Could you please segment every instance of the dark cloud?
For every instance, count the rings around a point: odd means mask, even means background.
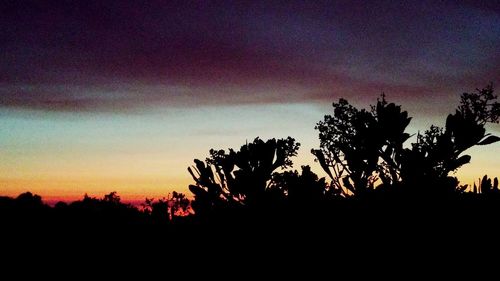
[[[333,93],[361,99],[377,95],[382,91],[416,101],[423,95],[442,96],[483,85],[500,77],[500,15],[496,6],[489,1],[396,2],[392,1],[284,1],[238,1],[232,4],[208,1],[8,1],[1,5],[0,106],[57,111],[118,111],[140,109],[156,106],[193,106],[250,103],[317,102],[331,101]]]

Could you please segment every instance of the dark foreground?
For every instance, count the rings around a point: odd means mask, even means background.
[[[127,220],[102,210],[89,213],[59,213],[55,208],[42,210],[27,209],[14,213],[2,209],[2,251],[4,268],[14,265],[29,265],[30,271],[39,266],[40,273],[49,268],[54,271],[63,270],[70,273],[92,274],[93,270],[103,270],[115,278],[130,272],[148,273],[169,272],[175,276],[194,277],[201,275],[207,278],[226,277],[233,279],[281,277],[300,274],[309,280],[348,274],[349,278],[372,276],[402,276],[399,274],[412,274],[423,278],[467,265],[469,269],[478,265],[493,269],[497,260],[499,232],[497,225],[500,212],[500,205],[497,200],[481,198],[441,201],[351,201],[305,208],[263,208],[259,210],[225,210],[204,219],[196,216],[178,217],[168,221],[157,221],[143,218]]]
[[[195,215],[167,217],[156,217],[124,204],[112,204],[97,206],[87,206],[56,208],[43,205],[4,204],[0,210],[0,217],[2,241],[16,241],[18,246],[28,245],[48,249],[59,246],[80,248],[87,244],[102,246],[102,250],[115,247],[194,247],[204,247],[221,249],[232,249],[255,244],[260,245],[268,244],[278,247],[292,247],[298,245],[310,248],[319,247],[347,247],[363,245],[367,246],[383,243],[417,243],[425,241],[457,242],[496,243],[500,237],[497,228],[500,216],[500,200],[495,196],[470,195],[458,198],[409,200],[371,199],[359,199],[323,202],[314,205],[292,206],[288,205],[255,207],[251,209],[239,208],[219,210],[204,216]]]

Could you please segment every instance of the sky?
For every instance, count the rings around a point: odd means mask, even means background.
[[[0,195],[14,196],[28,190],[51,200],[74,200],[86,193],[97,197],[115,190],[126,200],[163,197],[173,190],[188,193],[187,185],[193,182],[186,169],[195,158],[204,159],[210,148],[237,148],[258,136],[264,139],[292,136],[302,144],[295,168],[308,163],[321,176],[321,171],[309,151],[320,146],[315,124],[331,111],[331,103],[342,97],[359,107],[368,107],[384,91],[388,100],[400,104],[414,118],[407,131],[413,134],[424,130],[432,124],[443,125],[446,117],[458,105],[460,93],[473,91],[489,84],[500,85],[500,1],[159,1],[6,1],[0,3]],[[500,176],[500,144],[471,149],[472,162],[456,174],[463,183],[469,183],[485,174]],[[498,124],[487,127],[491,132],[500,136],[500,128]]]

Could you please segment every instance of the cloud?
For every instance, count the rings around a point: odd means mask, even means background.
[[[318,2],[313,3],[293,1],[285,5],[256,1],[227,4],[152,1],[140,6],[133,1],[90,1],[83,3],[47,3],[36,1],[31,5],[9,3],[0,23],[3,27],[0,61],[0,107],[31,109],[49,111],[116,112],[140,110],[161,106],[210,106],[255,103],[331,102],[333,96],[341,95],[358,99],[369,98],[382,92],[416,101],[423,95],[445,97],[481,86],[500,77],[500,56],[497,51],[500,44],[500,15],[485,2],[430,3],[368,3],[352,1]]]

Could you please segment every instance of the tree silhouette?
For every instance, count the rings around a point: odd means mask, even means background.
[[[478,185],[474,184],[473,189],[473,193],[477,193],[476,194],[480,193],[486,195],[496,195],[500,194],[499,183],[498,179],[496,176],[493,181],[486,175],[484,175],[484,177],[478,181]]]
[[[116,191],[114,191],[110,193],[105,195],[104,196],[102,200],[103,202],[107,202],[111,204],[120,204],[121,200],[120,195],[119,197]]]
[[[320,201],[333,197],[324,178],[320,178],[311,170],[310,166],[301,166],[302,170],[300,174],[297,170],[291,171],[286,171],[282,173],[274,173],[270,188],[272,190],[276,190],[277,194],[283,195],[282,199],[287,199],[292,205],[306,205],[318,203]]]
[[[497,97],[493,93],[492,84],[474,93],[462,93],[460,104],[454,114],[449,114],[446,120],[446,125],[444,129],[434,125],[422,135],[417,135],[417,142],[412,144],[411,148],[405,149],[400,159],[401,167],[401,174],[407,186],[412,186],[416,188],[423,188],[431,186],[439,186],[441,190],[433,190],[447,193],[461,190],[455,177],[450,177],[449,174],[471,161],[471,156],[463,153],[474,145],[485,145],[500,141],[499,137],[486,133],[485,125],[489,122],[498,123],[500,112],[500,104],[496,101]]]
[[[24,208],[36,209],[37,208],[43,208],[47,206],[42,202],[42,200],[41,196],[34,194],[30,192],[26,192],[21,194],[16,198],[16,203],[20,206]]]
[[[70,223],[76,224],[93,225],[132,224],[139,223],[143,220],[142,215],[139,210],[130,204],[122,203],[120,198],[116,192],[112,192],[105,195],[101,198],[96,198],[85,194],[83,199],[66,204],[57,204],[56,209],[59,215]]]
[[[170,210],[168,200],[164,198],[156,200],[146,198],[144,203],[141,204],[143,208],[143,212],[150,216],[153,221],[157,223],[166,223],[170,221]]]
[[[500,140],[500,138],[486,133],[485,124],[489,122],[499,123],[500,107],[493,92],[493,87],[490,85],[476,93],[462,93],[460,104],[455,113],[448,116],[445,129],[433,126],[422,135],[418,133],[416,143],[411,144],[411,148],[403,148],[403,144],[411,137],[405,130],[411,120],[406,111],[402,111],[400,106],[386,102],[384,94],[369,111],[355,108],[344,99],[340,99],[338,103],[333,103],[334,114],[325,116],[324,120],[319,122],[315,128],[319,131],[320,149],[313,149],[312,152],[332,181],[332,185],[341,196],[362,195],[375,189],[375,183],[379,180],[385,188],[400,186],[421,188],[439,186],[432,192],[463,192],[465,187],[458,185],[458,180],[448,174],[470,161],[471,157],[462,153],[474,145],[487,145]]]
[[[400,180],[398,158],[403,149],[403,143],[411,136],[404,132],[411,120],[406,111],[402,111],[400,106],[387,102],[383,94],[375,106],[372,106],[370,111],[363,109],[359,110],[350,104],[344,99],[340,99],[338,103],[333,103],[334,115],[326,115],[323,121],[319,122],[315,128],[319,131],[320,149],[313,149],[312,152],[316,157],[324,171],[328,174],[337,193],[343,196],[358,195],[374,189],[375,182],[379,179],[386,185],[394,184]]]
[[[210,150],[210,157],[204,162],[197,159],[193,160],[196,165],[187,169],[197,184],[188,186],[195,196],[195,200],[192,205],[196,213],[202,213],[218,207],[237,206],[255,206],[261,204],[270,197],[275,196],[275,190],[268,188],[274,171],[279,168],[287,168],[292,166],[292,157],[296,155],[300,144],[295,142],[293,138],[289,137],[285,139],[272,139],[265,141],[257,138],[251,143],[243,145],[237,152],[232,149],[227,153],[223,150]]]
[[[167,195],[169,196],[156,200],[153,198],[146,198],[144,202],[141,204],[143,212],[148,215],[152,218],[154,222],[158,222],[163,223],[174,220],[176,216],[180,215],[184,215],[188,214],[190,205],[190,201],[184,194],[179,192],[173,191],[173,193]]]
[[[179,192],[173,191],[169,206],[170,206],[170,210],[171,218],[172,219],[179,215],[184,215],[189,213],[190,204],[190,200],[187,198],[185,194]]]

